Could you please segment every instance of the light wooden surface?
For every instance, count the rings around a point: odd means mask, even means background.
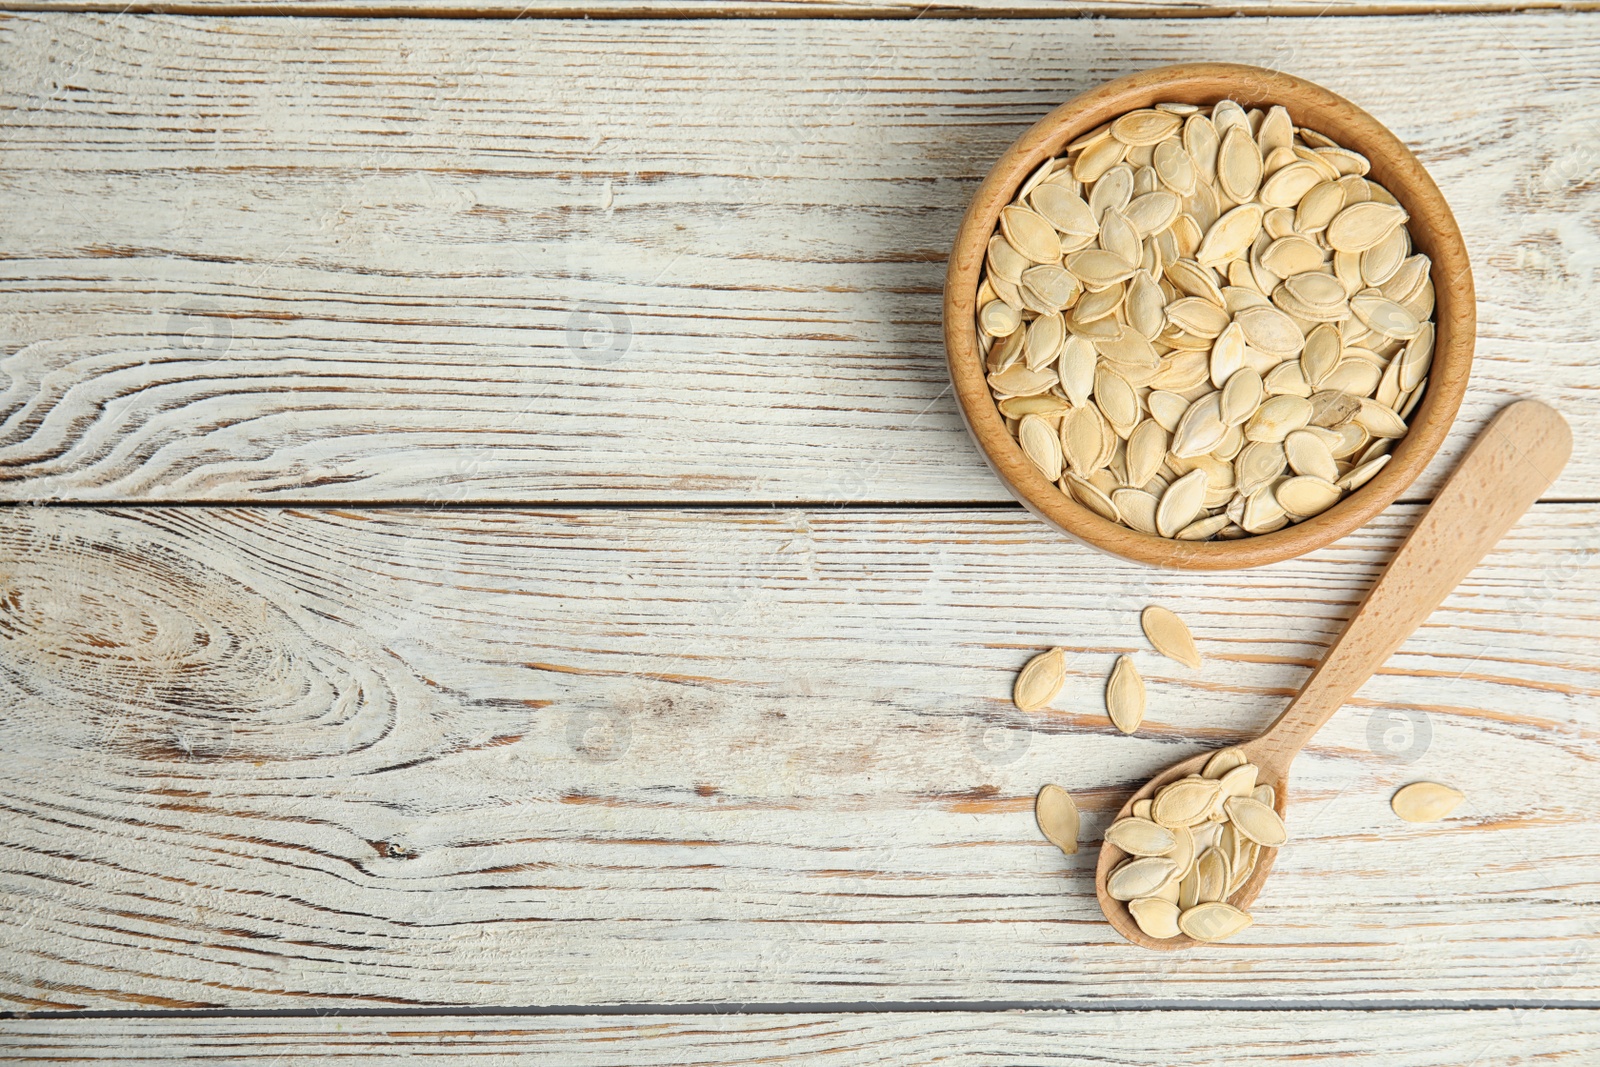
[[[1179,757],[1258,731],[1279,712],[1418,510],[1402,506],[1364,533],[1304,561],[1257,572],[1176,576],[1096,559],[1018,511],[521,511],[33,510],[12,514],[0,550],[17,563],[7,582],[6,754],[10,856],[0,989],[16,1007],[75,1008],[1001,1001],[1114,1004],[1594,1003],[1600,964],[1593,603],[1600,588],[1592,505],[1543,505],[1510,536],[1297,761],[1290,824],[1295,834],[1239,943],[1161,962],[1121,941],[1102,920],[1093,895],[1093,846],[1068,861],[1032,825],[1031,798],[1043,780],[1073,789],[1086,810],[1086,843],[1134,785]],[[1023,717],[1007,700],[1015,670],[1042,645],[1073,648],[1069,684],[1050,711]],[[1151,690],[1146,725],[1130,738],[1109,726],[1099,694],[1116,653],[1133,652]],[[1197,675],[1144,650],[1137,609],[1156,601],[1187,617],[1207,662]],[[1388,811],[1390,792],[1422,776],[1461,784],[1469,800],[1450,823],[1410,827]]]
[[[549,1017],[492,1015],[450,1019],[420,1018],[29,1020],[0,1033],[0,1062],[10,1062],[20,1051],[59,1063],[128,1063],[131,1047],[141,1063],[228,1063],[274,1067],[313,1067],[335,1057],[377,1059],[397,1054],[430,1063],[628,1067],[748,1067],[755,1064],[802,1063],[827,1067],[854,1067],[866,1063],[905,1067],[948,1062],[970,1067],[1013,1067],[1020,1062],[1046,1064],[1126,1064],[1181,1063],[1204,1067],[1281,1064],[1288,1047],[1305,1062],[1370,1062],[1370,1033],[1392,1035],[1385,1063],[1415,1067],[1587,1065],[1600,1038],[1600,1019],[1587,1012],[1501,1009],[1493,1011],[1078,1012],[951,1012],[927,1013]]]
[[[9,499],[529,501],[1008,501],[961,428],[943,364],[939,317],[943,264],[966,200],[995,157],[1030,123],[1074,92],[1121,73],[1175,60],[1229,59],[1291,68],[1364,106],[1418,151],[1463,223],[1480,290],[1478,365],[1447,460],[1500,405],[1524,395],[1550,402],[1572,418],[1579,449],[1557,498],[1600,497],[1600,363],[1593,287],[1600,250],[1593,102],[1600,97],[1600,20],[1579,13],[1475,18],[1145,21],[689,22],[333,21],[26,15],[0,21],[1,102],[11,107],[0,171],[12,222],[0,230],[0,295],[8,326],[0,449]],[[623,310],[629,339],[583,354],[587,301]]]
[[[927,20],[982,17],[1075,18],[1094,16],[1125,18],[1225,17],[1237,15],[1298,16],[1455,13],[1462,14],[1555,10],[1590,11],[1600,8],[1600,0],[1277,0],[935,0],[503,0],[137,0],[126,4],[105,0],[0,0],[0,10],[155,14],[464,17],[515,19],[631,18],[805,18]]]
[[[300,1063],[400,1055],[442,1063],[1168,1063],[1587,1064],[1600,1057],[1599,655],[1598,198],[1599,19],[1585,13],[1341,18],[1394,6],[1353,0],[1298,18],[999,19],[1005,12],[1163,15],[1159,7],[761,5],[594,3],[575,8],[361,3],[260,7],[307,14],[481,13],[489,19],[225,17],[243,6],[193,0],[194,16],[11,11],[0,22],[0,635],[0,942],[0,1062]],[[1107,929],[1092,898],[1094,843],[1121,794],[1172,760],[1258,731],[1283,708],[1420,510],[1407,503],[1313,557],[1251,573],[1163,575],[1066,543],[1009,501],[961,429],[942,364],[938,287],[961,208],[994,158],[1026,126],[1074,92],[1122,73],[1180,60],[1234,60],[1290,69],[1354,99],[1416,149],[1462,221],[1480,290],[1477,368],[1457,430],[1413,497],[1424,500],[1488,415],[1519,396],[1553,403],[1577,431],[1569,472],[1297,761],[1288,847],[1240,944],[1156,964]],[[1007,700],[1019,664],[1057,641],[1074,650],[1068,687],[1050,711],[1023,717]],[[1125,738],[1105,722],[1100,689],[1117,653],[1133,652],[1151,687],[1147,725]],[[1045,780],[1072,788],[1086,809],[1084,850],[1068,859],[1037,836],[1030,799]],[[1186,617],[1207,659],[1200,673],[1155,658],[1138,633],[1138,609],[1157,601]],[[1460,784],[1469,800],[1447,824],[1400,825],[1386,807],[1393,788],[1425,776]],[[927,17],[726,20],[688,15],[842,13]],[[1193,14],[1323,9],[1204,3]],[[584,348],[585,327],[610,327],[615,345]]]

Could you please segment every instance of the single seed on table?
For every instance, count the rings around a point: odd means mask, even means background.
[[[1147,638],[1158,652],[1193,669],[1199,669],[1203,663],[1191,633],[1181,618],[1167,608],[1152,605],[1146,607],[1141,614],[1141,626]]]
[[[1014,686],[1013,701],[1019,709],[1030,712],[1042,708],[1058,695],[1065,682],[1065,662],[1064,649],[1056,648],[1036,656],[1027,663],[1019,674]]]
[[[1144,684],[1130,656],[1123,655],[1118,658],[1109,679],[1105,694],[1106,706],[1112,722],[1125,734],[1132,734],[1137,730],[1145,714],[1146,696]]]
[[[1403,787],[1394,794],[1390,804],[1396,815],[1408,822],[1419,823],[1436,821],[1445,817],[1464,799],[1464,794],[1452,787],[1430,782],[1416,782]]]
[[[1036,798],[1035,811],[1037,823],[1043,835],[1064,853],[1071,855],[1077,851],[1080,820],[1078,808],[1066,790],[1054,784],[1046,784],[1039,791]]]

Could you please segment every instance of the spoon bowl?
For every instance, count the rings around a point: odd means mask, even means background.
[[[1356,610],[1343,631],[1291,704],[1261,736],[1235,746],[1258,768],[1258,781],[1275,787],[1274,805],[1280,818],[1286,817],[1288,769],[1297,755],[1326,721],[1375,673],[1556,479],[1571,453],[1572,437],[1565,420],[1551,408],[1533,401],[1519,401],[1503,409],[1481,433]],[[1096,892],[1102,910],[1114,928],[1129,941],[1150,949],[1177,949],[1198,943],[1185,935],[1160,940],[1142,932],[1126,905],[1108,892],[1108,877],[1126,854],[1108,842],[1102,848],[1096,872]],[[1215,753],[1207,752],[1177,763],[1150,780],[1124,804],[1116,818],[1129,817],[1133,806],[1173,781],[1200,772]],[[1226,900],[1242,910],[1254,901],[1269,874],[1277,849],[1263,847],[1252,875]]]
[[[1197,943],[1185,935],[1164,939],[1150,937],[1139,928],[1125,902],[1112,898],[1105,888],[1111,872],[1129,855],[1109,842],[1102,845],[1096,871],[1096,888],[1101,908],[1110,924],[1127,940],[1142,947],[1158,950],[1171,950],[1188,947]],[[1267,750],[1264,737],[1235,746],[1259,769],[1258,783],[1274,786],[1274,806],[1280,818],[1286,818],[1287,766],[1281,768],[1269,762],[1276,750]],[[1155,793],[1168,784],[1190,775],[1198,775],[1217,751],[1211,750],[1174,764],[1147,782],[1129,798],[1117,814],[1114,821],[1130,817],[1135,803],[1152,799]],[[1245,911],[1255,899],[1272,867],[1278,849],[1262,848],[1252,874],[1236,892],[1226,898],[1227,902]]]

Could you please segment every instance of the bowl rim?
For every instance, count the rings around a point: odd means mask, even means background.
[[[1077,95],[1038,120],[1002,154],[972,197],[961,223],[947,267],[943,306],[947,364],[963,419],[989,465],[1009,491],[1034,514],[1075,539],[1122,558],[1164,568],[1214,570],[1255,567],[1294,558],[1349,535],[1390,505],[1424,470],[1448,435],[1469,380],[1475,335],[1475,291],[1464,239],[1444,196],[1415,155],[1382,123],[1343,97],[1297,76],[1240,63],[1190,63],[1158,67],[1121,77]],[[1320,515],[1270,533],[1222,542],[1187,542],[1146,534],[1111,522],[1068,497],[1030,463],[1007,431],[988,387],[975,324],[976,291],[990,236],[1016,189],[1047,158],[1061,154],[1068,142],[1120,114],[1163,101],[1209,105],[1226,97],[1246,106],[1284,104],[1300,126],[1314,129],[1369,158],[1371,178],[1384,185],[1408,212],[1414,250],[1429,254],[1435,295],[1435,351],[1426,391],[1390,461],[1372,480]]]

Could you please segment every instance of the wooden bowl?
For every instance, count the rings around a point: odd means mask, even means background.
[[[1166,66],[1118,79],[1069,100],[1032,126],[1004,153],[976,192],[963,219],[948,266],[944,294],[944,330],[950,375],[965,421],[992,469],[1024,506],[1065,533],[1116,556],[1160,567],[1208,570],[1254,567],[1299,556],[1351,533],[1393,502],[1421,473],[1448,434],[1468,382],[1475,331],[1475,293],[1464,241],[1446,201],[1419,161],[1386,127],[1350,102],[1321,87],[1287,74],[1244,65],[1204,63]],[[1004,208],[1024,181],[1046,158],[1061,154],[1069,142],[1115,116],[1164,101],[1209,105],[1228,97],[1247,107],[1283,104],[1297,125],[1316,130],[1371,160],[1370,177],[1387,188],[1407,211],[1414,248],[1430,256],[1435,294],[1436,347],[1426,391],[1390,461],[1377,476],[1324,513],[1274,532],[1221,542],[1186,542],[1145,534],[1109,521],[1071,499],[1034,467],[1008,432],[988,386],[976,331],[974,303],[989,239]]]

